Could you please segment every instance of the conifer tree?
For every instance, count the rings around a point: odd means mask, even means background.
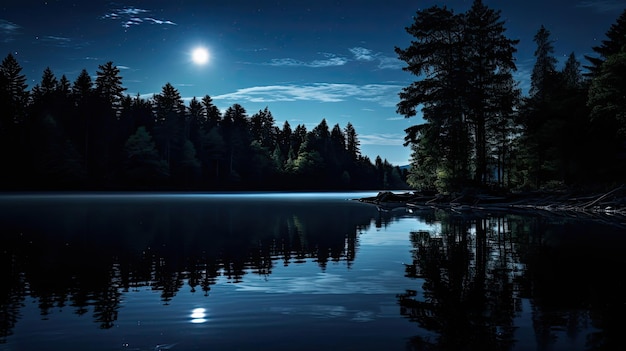
[[[98,68],[95,84],[95,90],[98,96],[109,106],[114,110],[117,111],[124,96],[123,92],[127,89],[122,84],[122,78],[120,75],[120,71],[118,67],[113,65],[113,62],[109,61],[103,65],[99,65]]]
[[[355,161],[359,158],[360,154],[360,142],[357,135],[356,131],[353,125],[349,121],[345,128],[344,132],[346,139],[346,149],[351,160]]]
[[[547,98],[547,95],[550,94],[556,85],[557,74],[556,65],[557,61],[554,55],[554,51],[553,42],[550,38],[550,31],[542,25],[535,35],[533,40],[536,44],[536,49],[534,55],[536,59],[531,76],[530,98],[540,101]]]
[[[585,66],[589,71],[589,75],[593,77],[599,72],[604,61],[610,56],[619,53],[626,44],[626,8],[624,10],[614,23],[610,27],[606,33],[606,39],[601,41],[601,45],[595,46],[592,48],[595,53],[599,55],[599,57],[586,55],[585,58],[590,62],[591,66]]]
[[[407,49],[395,48],[399,58],[407,63],[405,70],[415,75],[419,79],[401,91],[397,112],[407,117],[416,116],[420,106],[425,123],[408,127],[406,139],[407,144],[416,144],[412,170],[423,175],[414,177],[426,181],[434,181],[441,188],[458,188],[470,180],[470,171],[474,170],[474,179],[480,186],[488,182],[488,166],[494,134],[490,128],[499,120],[506,117],[511,118],[513,106],[510,102],[514,101],[517,94],[511,72],[516,69],[513,58],[517,41],[509,39],[504,35],[505,28],[499,12],[486,7],[480,0],[475,0],[469,11],[463,14],[455,14],[450,10],[436,6],[418,11],[411,26],[405,29],[414,39]],[[426,187],[434,187],[435,184],[422,184]]]
[[[468,111],[468,119],[474,132],[474,143],[475,171],[474,180],[480,184],[486,184],[488,179],[489,147],[492,137],[489,127],[494,124],[496,119],[501,119],[506,116],[511,117],[514,104],[506,103],[514,100],[517,94],[512,77],[512,72],[516,70],[513,55],[516,51],[515,46],[519,41],[506,38],[504,23],[500,18],[500,11],[496,11],[487,7],[479,0],[475,0],[471,8],[466,15],[466,26],[465,43],[467,47],[463,50],[468,58],[467,84],[468,90],[466,98]]]
[[[179,161],[184,141],[184,122],[185,106],[179,91],[169,82],[164,85],[160,94],[154,95],[154,113],[156,118],[155,129],[155,140],[162,157],[167,163],[171,172],[176,167],[176,163]]]
[[[16,125],[22,123],[25,117],[25,109],[29,95],[27,91],[26,76],[21,73],[22,68],[15,58],[12,54],[8,54],[6,58],[0,63],[0,107],[2,112],[2,116],[0,120],[0,133],[6,133]]]

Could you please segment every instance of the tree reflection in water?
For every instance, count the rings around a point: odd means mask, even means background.
[[[216,201],[128,200],[94,202],[87,200],[27,202],[28,206],[8,202],[0,204],[0,227],[2,243],[0,274],[3,283],[0,289],[0,344],[13,332],[26,298],[38,301],[40,313],[44,318],[55,310],[70,307],[75,314],[83,315],[92,311],[93,320],[103,329],[112,328],[117,320],[123,293],[146,288],[159,292],[163,304],[168,304],[186,286],[193,292],[200,290],[206,296],[220,277],[232,283],[242,282],[246,274],[269,276],[277,263],[286,266],[294,263],[315,262],[323,272],[329,262],[345,262],[349,268],[355,257],[358,232],[366,230],[374,221],[383,225],[391,220],[391,216],[380,215],[374,207],[350,201],[326,203],[322,201],[231,201],[225,198]]]
[[[2,248],[0,252],[0,343],[4,343],[14,330],[28,301],[36,301],[43,319],[62,308],[78,315],[90,315],[98,328],[111,329],[118,320],[123,297],[128,292],[149,289],[159,294],[162,304],[169,304],[183,289],[208,296],[217,282],[242,282],[252,276],[268,278],[277,267],[307,262],[326,272],[329,264],[340,262],[351,270],[359,244],[359,234],[374,226],[381,228],[392,227],[396,214],[378,212],[375,207],[354,202],[232,201],[112,200],[93,203],[89,199],[68,201],[0,202],[0,216]],[[407,279],[393,282],[411,288],[397,297],[401,313],[419,326],[406,348],[417,350],[508,350],[530,348],[549,349],[565,337],[581,349],[601,350],[618,349],[623,346],[622,333],[626,326],[626,281],[622,278],[626,267],[623,251],[626,241],[623,230],[591,222],[523,215],[471,216],[441,211],[427,211],[409,220],[431,224],[434,230],[407,233],[413,249],[413,261],[404,267]],[[522,318],[532,325],[530,334],[520,336]]]
[[[530,301],[533,326],[538,349],[548,349],[556,341],[558,332],[565,330],[568,339],[574,340],[582,330],[587,331],[581,349],[613,349],[623,344],[619,331],[626,325],[623,320],[626,311],[623,299],[626,288],[622,275],[625,267],[625,260],[617,248],[623,248],[625,239],[618,229],[607,227],[599,234],[592,223],[551,218],[511,215],[496,217],[477,217],[439,211],[423,217],[439,225],[435,231],[417,231],[410,234],[413,250],[413,262],[406,265],[406,276],[422,282],[421,289],[408,290],[398,296],[401,313],[431,334],[413,337],[408,348],[416,350],[512,350],[516,344],[516,318],[521,316],[523,300]]]

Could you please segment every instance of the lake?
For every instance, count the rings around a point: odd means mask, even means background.
[[[460,213],[429,209],[413,213],[403,209],[380,211],[374,206],[351,200],[376,193],[98,194],[7,194],[0,196],[1,269],[0,306],[0,350],[463,350],[622,350],[626,344],[626,233],[622,224],[592,218],[584,220],[538,213]]]

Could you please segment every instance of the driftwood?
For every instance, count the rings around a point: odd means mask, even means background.
[[[378,193],[376,197],[363,198],[358,201],[376,205],[380,211],[387,211],[399,208],[406,208],[410,210],[421,210],[437,208],[450,210],[463,213],[476,211],[477,212],[540,212],[582,218],[607,218],[626,226],[626,186],[623,185],[605,193],[579,196],[569,193],[555,193],[539,192],[499,195],[481,194],[465,195],[447,195],[432,193],[406,192],[399,194],[387,191]]]

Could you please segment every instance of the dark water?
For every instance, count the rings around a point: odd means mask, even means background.
[[[403,210],[382,213],[372,206],[346,199],[373,194],[324,194],[154,195],[6,195],[0,197],[1,268],[0,307],[0,350],[518,350],[626,350],[626,233],[617,225],[537,215],[462,214],[437,211],[410,213]]]

